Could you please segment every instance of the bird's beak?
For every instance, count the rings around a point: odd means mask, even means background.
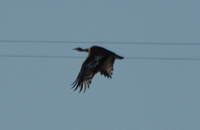
[[[76,48],[75,48],[71,50],[76,50]]]

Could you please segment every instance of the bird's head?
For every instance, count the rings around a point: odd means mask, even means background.
[[[79,47],[72,49],[75,50],[82,52],[88,52],[88,49],[83,49]]]

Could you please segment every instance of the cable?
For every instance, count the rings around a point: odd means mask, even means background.
[[[1,58],[86,58],[84,57],[70,56],[48,56],[34,55],[0,55]]]
[[[135,45],[177,45],[175,46],[180,45],[187,45],[191,46],[192,44],[192,46],[197,45],[195,46],[200,45],[200,43],[149,43],[133,42],[101,42],[95,41],[91,42],[87,41],[42,41],[26,40],[0,40],[0,43],[58,43],[62,44],[60,43],[65,44],[76,44],[80,43],[85,44],[120,44],[118,45],[122,44]]]
[[[121,44],[138,45],[200,45],[199,43],[145,43],[127,42],[96,42],[76,41],[37,41],[19,40],[0,40],[0,43],[39,43],[55,43],[72,44],[76,44],[80,43],[89,44],[96,44],[94,43],[103,44]],[[32,55],[0,55],[0,58],[84,58],[86,57],[69,56],[50,56]],[[200,58],[165,58],[159,57],[161,58],[151,57],[125,57],[125,59],[145,60],[184,60],[199,61],[200,59]]]
[[[182,61],[180,60],[185,61],[200,61],[200,58],[171,58],[173,57],[169,58],[165,57],[166,58],[161,57],[155,58],[157,57],[125,57],[125,59],[129,59],[142,60],[177,60],[178,62],[178,60]]]
[[[165,57],[167,58],[161,57],[156,57],[158,58],[154,57],[125,57],[125,59],[132,60],[167,60],[182,61],[200,61],[200,58],[169,58]],[[57,58],[55,59],[62,58],[66,58],[64,59],[69,58],[85,58],[87,57],[72,56],[49,56],[33,55],[0,55],[0,58]]]

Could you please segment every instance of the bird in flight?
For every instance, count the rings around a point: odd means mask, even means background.
[[[103,75],[108,78],[111,78],[113,70],[113,66],[115,59],[123,59],[123,57],[116,54],[104,48],[97,46],[93,46],[90,48],[84,49],[77,47],[79,48],[72,49],[82,52],[88,52],[88,56],[87,57],[83,63],[80,71],[76,79],[72,84],[72,88],[74,88],[74,91],[80,88],[79,94],[83,88],[85,93],[87,86],[89,89],[89,85],[91,84],[92,79],[96,73],[100,72],[101,75]]]

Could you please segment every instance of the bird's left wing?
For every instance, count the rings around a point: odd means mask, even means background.
[[[76,80],[72,83],[73,87],[71,88],[75,88],[74,91],[77,90],[78,87],[80,87],[80,91],[78,92],[81,92],[84,87],[84,92],[86,91],[86,87],[90,88],[89,87],[89,86],[91,83],[93,77],[98,71],[99,64],[104,57],[105,56],[94,56],[94,57],[88,60],[87,58],[86,60],[83,64],[80,71],[78,76]]]

